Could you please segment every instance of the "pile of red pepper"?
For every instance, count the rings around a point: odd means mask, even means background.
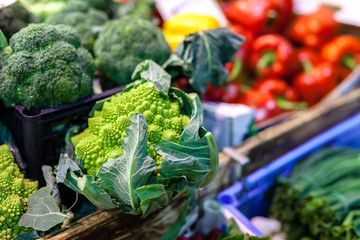
[[[293,11],[293,0],[236,0],[229,2],[224,2],[222,8],[230,23],[229,29],[237,34],[243,35],[246,39],[234,57],[233,62],[225,66],[230,72],[229,83],[220,89],[209,85],[208,91],[203,96],[204,100],[246,104],[256,109],[255,120],[261,122],[289,110],[299,109],[316,104],[352,71],[360,61],[360,40],[350,35],[335,35],[340,24],[335,20],[333,11],[328,8],[322,7],[317,11],[308,15],[294,16]]]

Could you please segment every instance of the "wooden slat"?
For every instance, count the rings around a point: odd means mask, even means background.
[[[100,210],[73,223],[67,228],[66,228],[40,239],[45,240],[92,240],[139,240],[147,240],[158,239],[172,223],[174,223],[177,219],[186,200],[182,199],[173,202],[163,209],[151,215],[147,218],[143,219],[138,216],[131,215],[122,213],[120,210],[112,210],[110,211]]]

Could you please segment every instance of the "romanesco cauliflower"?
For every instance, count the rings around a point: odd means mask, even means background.
[[[153,146],[159,142],[168,139],[177,143],[181,133],[188,124],[190,120],[188,116],[181,113],[182,106],[179,100],[162,95],[155,87],[153,83],[145,82],[126,92],[112,96],[109,102],[105,102],[101,111],[95,113],[94,117],[88,118],[88,123],[90,134],[83,134],[82,140],[76,137],[72,140],[75,146],[75,154],[84,161],[84,166],[90,175],[96,175],[101,165],[111,158],[115,158],[120,157],[123,153],[123,149],[121,143],[126,136],[125,131],[130,125],[130,119],[135,113],[139,112],[143,114],[148,124],[147,141],[148,142],[147,149],[148,155],[156,160],[157,165],[160,166],[162,158],[157,154]]]
[[[27,199],[31,194],[37,190],[38,183],[30,181],[29,179],[24,179],[24,176],[17,165],[14,161],[14,158],[8,145],[1,145],[0,148],[0,215],[0,240],[7,240],[14,239],[18,235],[28,231],[28,228],[20,227],[18,224],[21,217],[27,210]]]

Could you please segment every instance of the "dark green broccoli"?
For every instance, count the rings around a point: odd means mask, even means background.
[[[64,103],[70,103],[75,101],[92,93],[92,84],[95,69],[92,56],[88,51],[81,46],[80,39],[77,32],[70,27],[63,25],[51,25],[43,23],[41,24],[31,24],[14,35],[10,40],[10,45],[12,52],[7,64],[1,71],[2,77],[0,81],[0,96],[6,106],[11,106],[19,104],[23,105],[27,108],[33,107],[52,107]]]
[[[95,63],[97,68],[109,78],[121,85],[126,84],[130,82],[132,73],[137,64],[147,59],[151,59],[160,64],[163,64],[168,58],[170,54],[170,48],[165,40],[161,30],[147,20],[134,17],[123,17],[125,18],[110,21],[104,24],[94,45],[94,51],[96,58]]]
[[[140,0],[136,1],[130,1],[126,3],[120,4],[117,5],[116,14],[115,12],[116,18],[122,18],[122,17],[131,15],[132,16],[136,16],[144,18],[151,20],[154,20],[153,13],[153,12],[156,8],[155,2],[151,0]]]
[[[84,0],[82,1],[88,2],[91,7],[101,10],[106,11],[106,10],[110,10],[110,9],[114,2],[114,0]]]
[[[0,8],[0,28],[4,34],[7,39],[10,39],[12,35],[19,31],[21,29],[25,27],[30,23],[40,22],[39,21],[39,19],[34,15],[27,10],[21,3],[16,1],[12,4],[2,8]]]
[[[83,46],[90,51],[91,51],[96,38],[96,34],[94,32],[94,27],[100,26],[104,24],[108,19],[107,15],[103,12],[92,8],[89,5],[86,1],[78,1],[73,1],[67,4],[66,7],[59,12],[50,17],[46,19],[46,23],[53,24],[62,24],[70,26],[74,28],[78,32]]]

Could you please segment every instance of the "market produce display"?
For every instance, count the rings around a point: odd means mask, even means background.
[[[86,48],[87,50],[92,51],[93,45],[96,39],[96,34],[93,32],[95,27],[99,27],[105,23],[108,19],[108,16],[104,12],[97,10],[93,8],[85,1],[79,0],[75,0],[77,1],[72,1],[65,6],[62,10],[46,19],[46,23],[53,24],[53,25],[62,24],[67,25],[74,28],[79,34],[81,41],[82,46]]]
[[[92,55],[82,47],[78,33],[73,29],[65,25],[31,24],[29,26],[21,30],[10,39],[10,46],[8,62],[2,69],[0,73],[1,78],[0,87],[0,98],[8,107],[20,104],[28,108],[33,107],[52,107],[64,103],[70,103],[92,94],[92,85],[95,70]]]
[[[271,216],[281,221],[283,228],[288,234],[288,239],[297,239],[308,236],[311,238],[329,240],[334,239],[358,239],[360,235],[359,228],[359,217],[358,213],[360,205],[360,190],[359,176],[360,170],[359,151],[345,148],[336,148],[334,149],[325,149],[312,155],[298,164],[295,168],[290,178],[281,179],[279,185],[276,189],[270,211]]]
[[[33,182],[28,179],[24,178],[24,174],[20,170],[18,166],[14,161],[14,157],[8,145],[0,145],[0,164],[1,168],[0,175],[0,239],[9,240],[14,239],[18,235],[31,230],[20,226],[19,225],[20,218],[27,210],[27,199],[32,193],[36,191],[38,187],[38,183],[34,180]]]
[[[17,32],[31,23],[35,23],[41,21],[37,17],[28,11],[20,2],[17,1],[12,4],[2,8],[0,8],[0,28],[4,34],[7,39],[9,39]]]
[[[137,64],[147,59],[151,59],[159,64],[163,64],[168,58],[170,54],[170,49],[160,29],[154,26],[150,21],[136,17],[129,16],[116,20],[112,20],[103,25],[98,38],[95,43],[94,47],[94,51],[96,59],[96,67],[110,79],[121,85],[123,85],[131,82],[131,75]]]
[[[168,6],[172,13],[166,15],[156,0],[20,0],[0,9],[0,118],[11,131],[14,139],[0,130],[0,147],[0,239],[36,239],[68,226],[71,222],[98,210],[118,210],[97,212],[109,214],[130,214],[141,223],[154,220],[155,224],[148,227],[164,240],[206,240],[267,239],[271,237],[256,237],[241,232],[234,220],[228,227],[223,220],[216,226],[198,228],[194,222],[205,217],[202,200],[210,195],[214,196],[228,181],[230,172],[232,181],[236,181],[236,171],[225,169],[215,184],[208,187],[218,172],[220,155],[212,133],[206,129],[201,101],[224,102],[226,107],[242,104],[252,107],[234,106],[234,113],[228,107],[225,114],[245,113],[250,126],[246,138],[258,133],[258,128],[273,124],[282,113],[313,108],[351,74],[360,63],[360,38],[344,33],[343,24],[336,21],[333,9],[324,6],[309,14],[295,15],[293,0],[243,0],[217,1],[229,24],[218,16],[188,13],[184,4]],[[274,192],[266,194],[273,198],[268,216],[280,221],[288,239],[352,240],[360,239],[360,154],[358,150],[338,148],[321,150],[297,164],[290,176],[280,178]],[[263,185],[250,181],[246,193],[262,196],[265,192]],[[241,128],[224,118],[221,123],[231,130],[225,133],[235,138]],[[168,211],[179,216],[171,216],[171,221],[155,218]],[[220,125],[216,104],[205,102],[214,107],[214,123]],[[270,161],[272,152],[254,152]],[[228,205],[240,199],[238,195],[230,199],[229,194],[225,200]],[[196,220],[187,225],[187,216]],[[351,116],[346,108],[341,114]],[[285,143],[287,139],[275,139]],[[290,136],[290,141],[298,136]]]
[[[292,9],[293,1],[289,0],[274,1],[270,0],[237,0],[222,3],[222,8],[230,23],[229,29],[235,33],[246,37],[245,43],[241,46],[231,62],[226,65],[230,72],[230,76],[225,86],[219,86],[209,87],[208,92],[203,95],[203,99],[209,101],[232,103],[241,103],[256,109],[255,118],[257,124],[273,118],[285,112],[310,107],[319,102],[349,75],[359,63],[359,39],[350,35],[336,35],[340,24],[335,20],[333,10],[323,6],[317,11],[304,15],[294,16]],[[257,86],[259,81],[264,81],[269,78],[287,83],[289,98],[283,94],[268,92],[262,97]],[[218,95],[231,95],[232,97],[219,98]],[[238,86],[236,93],[233,86]],[[268,110],[263,107],[268,103]]]
[[[84,195],[96,206],[103,209],[121,208],[123,212],[138,215],[145,217],[168,204],[169,202],[182,196],[186,196],[207,185],[216,174],[218,166],[218,151],[212,134],[202,127],[202,110],[200,100],[195,93],[187,94],[178,89],[170,87],[171,77],[155,62],[147,60],[137,66],[133,74],[134,83],[130,84],[124,91],[113,96],[108,100],[104,102],[100,111],[95,111],[94,116],[89,119],[89,128],[71,139],[75,145],[76,162],[66,156],[62,155],[57,168],[56,175],[57,182],[62,183],[76,192]],[[40,207],[35,204],[29,205],[30,219],[28,212],[22,222],[22,226],[31,227],[41,231],[36,224],[46,211],[46,207]],[[46,224],[48,229],[59,223],[54,221],[54,225]]]

